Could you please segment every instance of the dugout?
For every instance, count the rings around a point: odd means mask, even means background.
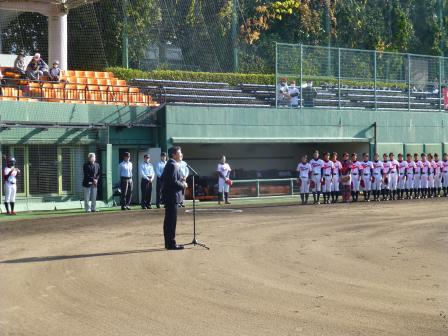
[[[343,140],[335,138],[333,142],[327,139],[322,142],[302,142],[284,139],[284,142],[279,142],[274,139],[267,139],[250,142],[243,139],[230,140],[226,143],[213,143],[212,139],[201,139],[202,143],[193,143],[174,139],[176,145],[181,146],[184,154],[184,159],[190,164],[197,169],[201,176],[213,177],[221,155],[226,155],[227,159],[231,165],[234,172],[233,178],[238,179],[275,178],[290,177],[295,177],[294,171],[302,155],[306,154],[311,160],[313,151],[317,149],[322,153],[326,151],[332,152],[334,151],[338,152],[340,156],[344,151],[357,153],[360,155],[364,152],[369,152],[370,148],[369,140],[359,141],[353,142],[348,139]]]

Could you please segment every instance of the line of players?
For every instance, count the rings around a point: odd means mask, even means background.
[[[443,154],[443,160],[439,160],[438,154],[414,154],[413,159],[411,154],[407,154],[405,161],[402,153],[398,154],[398,160],[395,159],[394,153],[383,154],[383,161],[379,160],[379,156],[376,152],[371,162],[368,154],[364,152],[362,161],[358,161],[357,154],[353,153],[350,158],[348,153],[344,153],[343,161],[338,161],[338,153],[323,153],[323,159],[319,159],[319,152],[315,151],[312,158],[308,163],[306,155],[302,157],[297,167],[298,181],[300,188],[300,197],[303,204],[307,204],[310,190],[313,196],[314,204],[320,204],[320,196],[322,192],[324,204],[336,203],[342,191],[343,202],[349,202],[350,196],[353,202],[358,201],[360,191],[363,191],[364,201],[369,202],[373,194],[373,201],[378,201],[440,197],[443,189],[443,196],[448,198],[448,153]]]

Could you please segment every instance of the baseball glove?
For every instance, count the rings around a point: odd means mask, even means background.
[[[299,177],[297,180],[297,183],[300,188],[302,185],[302,181]]]
[[[360,186],[363,188],[365,188],[365,181],[362,179],[360,182]]]
[[[312,179],[310,182],[310,188],[313,189],[317,186],[316,185],[314,181]]]
[[[346,175],[347,176],[342,176],[341,181],[341,182],[345,183],[350,181],[350,176]]]
[[[233,181],[231,179],[227,179],[225,182],[227,185],[232,186],[233,185]]]

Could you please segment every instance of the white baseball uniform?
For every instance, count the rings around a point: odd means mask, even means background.
[[[382,182],[384,167],[383,162],[378,160],[379,161],[374,161],[372,162],[373,166],[373,175],[372,190],[379,191],[381,190],[381,186]]]
[[[352,186],[352,191],[359,191],[360,189],[360,173],[361,163],[358,161],[353,162],[352,160],[351,172],[352,182],[353,188]]]
[[[373,167],[373,163],[370,161],[363,161],[362,163],[361,161],[362,179],[362,180],[364,184],[363,190],[369,192],[367,191],[371,191],[371,180]]]
[[[299,163],[296,170],[298,174],[298,178],[301,180],[300,191],[301,194],[307,194],[309,193],[309,189],[310,175],[312,169],[310,164],[308,163],[302,164],[304,163]]]
[[[330,193],[331,191],[332,180],[332,176],[334,165],[335,164],[331,161],[323,161],[322,170],[323,174],[324,184],[322,190],[322,192],[326,193]]]
[[[382,184],[382,189],[389,189],[389,187],[390,181],[389,183],[390,178],[390,174],[391,166],[390,161],[384,161],[383,159],[383,174],[384,178]]]
[[[413,160],[409,161],[405,161],[407,162],[406,175],[406,189],[408,189],[409,190],[414,188],[414,174],[416,166],[416,165],[415,161],[411,161]]]
[[[408,165],[406,161],[404,160],[400,161],[398,161],[398,189],[404,190],[406,187],[406,170]]]
[[[5,179],[4,184],[5,202],[8,203],[15,203],[17,188],[17,175],[18,173],[16,168],[6,167],[4,169],[4,173]]]
[[[431,165],[429,161],[421,161],[421,187],[422,189],[426,189],[429,188],[429,176],[431,172]]]
[[[418,189],[422,188],[421,185],[421,177],[422,165],[422,161],[418,160],[414,160],[415,167],[414,172],[415,172],[414,177],[414,189]]]
[[[321,190],[321,177],[322,179],[321,172],[323,164],[323,160],[319,159],[315,160],[314,157],[311,161],[310,159],[310,163],[312,170],[312,174],[311,178],[315,185],[313,189],[312,190],[313,193],[322,191]]]
[[[443,165],[442,161],[438,160],[434,160],[433,162],[434,178],[434,187],[437,188],[441,188],[442,186],[442,171]]]
[[[339,179],[341,168],[342,170],[342,165],[340,161],[336,160],[337,161],[333,161],[334,166],[333,169],[333,177],[332,182],[331,191],[338,192],[340,191],[340,179]]]
[[[225,192],[229,192],[230,187],[226,182],[225,184],[226,179],[230,176],[231,169],[228,163],[223,164],[219,163],[217,167],[217,171],[219,175],[218,185],[218,189],[219,193]]]
[[[429,161],[428,159],[429,164],[429,168],[428,183],[428,188],[434,188],[435,184],[435,176],[434,172],[435,172],[434,166],[434,162],[433,160]]]
[[[442,172],[443,186],[444,188],[448,188],[448,160],[446,161],[442,161]]]
[[[398,178],[398,168],[399,164],[397,160],[393,159],[395,160],[389,160],[390,169],[389,174],[389,186],[388,184],[389,190],[397,190]]]

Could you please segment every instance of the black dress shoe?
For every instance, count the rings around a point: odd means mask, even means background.
[[[160,205],[156,205],[157,209],[160,209],[161,208]]]
[[[182,245],[172,245],[174,246],[166,247],[167,250],[180,250],[184,249],[184,246]]]
[[[152,205],[150,205],[145,208],[147,209],[152,209]]]

